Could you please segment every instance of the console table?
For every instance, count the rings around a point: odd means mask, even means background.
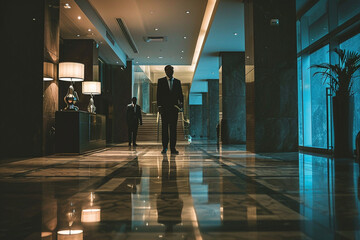
[[[82,111],[57,111],[55,115],[56,149],[56,153],[66,153],[81,154],[87,151],[93,150],[106,147],[106,116],[99,114],[94,114]]]

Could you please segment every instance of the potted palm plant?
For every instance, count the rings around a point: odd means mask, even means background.
[[[353,118],[354,104],[352,88],[354,81],[360,76],[354,75],[360,68],[360,55],[358,52],[339,49],[335,49],[334,52],[339,56],[339,62],[335,64],[324,63],[311,66],[312,67],[320,69],[319,71],[314,73],[314,75],[320,74],[325,83],[329,84],[330,88],[335,95],[333,98],[333,111],[334,133],[334,155],[337,157],[352,157],[353,155],[352,133],[353,129]]]

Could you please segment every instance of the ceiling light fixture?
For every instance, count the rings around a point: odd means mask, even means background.
[[[189,14],[190,14],[190,11],[187,11],[184,13]]]
[[[147,56],[148,60],[150,57],[151,56]]]
[[[64,8],[70,9],[72,7],[68,4],[70,3],[66,3],[64,6]]]
[[[182,38],[187,39],[187,37],[185,36]]]
[[[120,62],[116,61],[117,64]]]
[[[75,36],[80,37],[80,35],[78,34]]]
[[[81,20],[81,16],[76,17],[79,19],[77,20]]]
[[[161,59],[164,57],[160,56],[157,58]]]
[[[91,29],[89,27],[88,31],[91,32]]]
[[[157,31],[160,29],[156,28],[153,30]]]
[[[184,53],[184,50],[180,51],[183,53]]]
[[[236,36],[239,34],[236,32],[233,34]]]

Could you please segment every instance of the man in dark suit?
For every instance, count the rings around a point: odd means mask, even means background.
[[[168,147],[169,137],[168,129],[170,128],[170,144],[171,154],[176,154],[180,153],[176,149],[176,130],[179,110],[182,109],[183,103],[183,96],[181,84],[180,80],[173,78],[174,69],[171,65],[167,65],[165,68],[166,77],[158,79],[157,92],[157,103],[159,111],[161,115],[162,121],[162,142],[163,148],[162,153],[166,153]]]
[[[133,142],[133,146],[137,146],[136,141],[136,139],[138,127],[139,124],[142,125],[142,119],[141,110],[140,106],[136,104],[137,102],[137,98],[135,97],[132,98],[132,103],[127,106],[127,118],[128,130],[129,146],[131,146],[131,141]]]

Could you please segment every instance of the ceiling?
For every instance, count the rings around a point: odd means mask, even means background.
[[[184,83],[193,83],[191,91],[196,92],[205,91],[201,82],[205,79],[218,78],[219,60],[218,56],[220,51],[244,51],[244,39],[243,2],[238,0],[217,0],[218,4],[214,11],[210,29],[206,29],[207,36],[195,69],[193,58],[199,35],[203,30],[204,15],[207,8],[208,0],[94,0],[61,0],[61,10],[60,17],[61,37],[65,39],[90,38],[95,40],[99,46],[99,54],[107,63],[125,65],[127,59],[131,59],[135,65],[150,65],[148,76],[153,82],[164,75],[164,66],[171,63],[175,68],[175,77],[180,79]],[[134,53],[117,21],[120,17],[125,24],[139,53]],[[144,37],[162,36],[167,37],[167,42],[145,42]],[[107,37],[106,32],[115,40],[115,48]],[[71,4],[71,9],[63,8],[66,3]],[[199,90],[196,86],[199,82],[201,86]],[[126,56],[125,60],[121,57]]]
[[[191,92],[207,92],[207,84],[203,80],[212,79],[219,79],[219,69],[220,65],[219,60],[219,52],[226,52],[245,51],[245,35],[244,12],[244,4],[238,0],[220,0],[204,46],[193,78]]]

